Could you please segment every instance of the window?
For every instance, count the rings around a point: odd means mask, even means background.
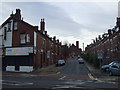
[[[8,24],[8,32],[12,31],[11,30],[11,20]]]
[[[26,44],[24,43],[30,42],[30,35],[29,34],[21,33],[20,36],[20,43],[22,44]]]
[[[17,30],[17,22],[15,22],[14,25],[14,30]]]
[[[6,40],[7,32],[7,27],[4,27],[4,40]]]
[[[25,44],[26,42],[26,36],[23,32],[21,35],[20,33],[20,42],[21,44]]]
[[[112,68],[118,68],[118,66],[113,65]]]
[[[27,38],[26,42],[30,42],[30,36],[31,35],[27,34]]]
[[[45,39],[43,37],[43,46],[45,46]]]

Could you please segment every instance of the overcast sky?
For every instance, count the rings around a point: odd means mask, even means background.
[[[91,43],[93,41],[90,39],[94,39],[99,35],[101,35],[109,29],[114,27],[116,22],[116,17],[118,17],[118,2],[3,2],[0,5],[2,10],[0,10],[0,24],[2,24],[9,16],[12,12],[12,10],[14,14],[17,8],[21,9],[22,16],[24,20],[25,21],[35,26],[39,26],[41,17],[42,18],[45,18],[46,26],[46,30],[51,37],[56,36],[56,38],[63,42],[67,40],[68,42],[72,44],[72,43],[76,44],[74,43],[79,40],[80,48],[82,48],[82,44],[84,41],[85,45],[85,46]]]

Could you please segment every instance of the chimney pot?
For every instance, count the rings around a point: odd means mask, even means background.
[[[21,10],[20,9],[16,9],[16,14],[20,14],[21,12]]]

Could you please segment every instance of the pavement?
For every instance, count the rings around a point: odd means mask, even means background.
[[[30,73],[35,74],[40,74],[38,75],[43,74],[59,74],[59,72],[63,67],[64,69],[64,65],[62,66],[60,66],[56,67],[55,64],[42,68],[38,69]],[[70,58],[69,57],[66,61],[66,62],[69,61]]]
[[[110,76],[108,72],[103,72],[99,69],[94,67],[87,62],[85,60],[85,63],[87,67],[91,74],[92,75],[90,75],[92,79],[101,81],[105,81],[116,82],[120,83],[119,80],[120,82],[120,76]]]
[[[59,73],[59,71],[65,66],[57,67],[56,68],[55,64],[51,65],[50,66],[39,69],[32,72],[30,73],[35,74],[40,74],[38,75],[43,74],[55,74]]]
[[[22,72],[18,71],[12,72],[14,71],[9,71],[5,72],[7,71],[2,71],[2,75],[11,76],[11,72],[12,74],[12,75],[16,77],[23,76],[27,77],[32,76],[38,76],[36,75],[41,76],[54,75],[61,73],[59,71],[65,66],[58,67],[54,66],[56,65],[54,64],[52,65],[38,69],[31,72]]]
[[[60,69],[61,69],[65,66],[59,67],[54,66],[56,65],[50,65],[50,66],[39,69],[31,72],[18,72],[20,71],[16,72],[9,71],[5,72],[7,71],[2,71],[2,73],[4,76],[12,76],[17,77],[22,76],[26,77],[35,76],[45,76],[49,75],[47,76],[51,75],[55,75],[59,74]],[[12,74],[13,75],[11,75],[11,74]]]
[[[109,74],[104,72],[101,72],[101,70],[96,68],[95,68],[87,62],[85,61],[86,66],[89,71],[90,72],[89,77],[94,80],[105,81],[116,82],[120,81],[120,76],[109,76]],[[61,73],[59,71],[65,66],[57,67],[53,64],[54,65],[51,65],[47,67],[36,70],[32,72],[27,73],[29,72],[26,73],[22,72],[24,73],[18,72],[16,72],[17,73],[19,73],[19,75],[29,76],[30,75],[55,75]],[[3,72],[5,76],[6,73],[8,76],[9,72],[4,72]],[[14,71],[13,75],[14,74],[16,73]],[[10,72],[11,73],[13,72]]]
[[[89,77],[94,80],[105,81],[116,82],[120,81],[120,76],[110,76],[109,73],[105,72],[101,72],[101,70],[97,68],[94,67],[87,62],[85,61],[86,66],[89,71],[90,72]],[[50,66],[43,68],[37,70],[32,72],[32,74],[44,75],[45,74],[53,75],[54,74],[59,74],[59,71],[65,66],[59,67],[54,66],[56,65],[50,65]]]

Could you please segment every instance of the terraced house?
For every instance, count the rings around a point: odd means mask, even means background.
[[[41,19],[40,24],[40,29],[39,31],[38,26],[35,26],[31,25],[23,20],[21,17],[21,11],[20,9],[16,9],[16,13],[14,14],[12,13],[8,19],[1,25],[0,30],[1,44],[1,48],[0,50],[4,53],[0,53],[3,54],[2,61],[2,69],[4,70],[8,70],[10,69],[14,71],[16,70],[21,71],[28,71],[28,72],[44,67],[54,64],[55,60],[60,59],[65,59],[65,57],[63,53],[64,49],[61,42],[59,42],[59,40],[54,37],[53,38],[49,36],[45,30],[45,23],[44,19]]]
[[[113,28],[112,29],[108,29],[107,33],[105,33],[101,36],[99,35],[94,41],[93,39],[93,43],[87,46],[85,50],[86,53],[90,55],[97,55],[98,59],[99,59],[101,64],[107,64],[111,62],[112,61],[120,60],[120,18],[117,18],[116,26]]]

